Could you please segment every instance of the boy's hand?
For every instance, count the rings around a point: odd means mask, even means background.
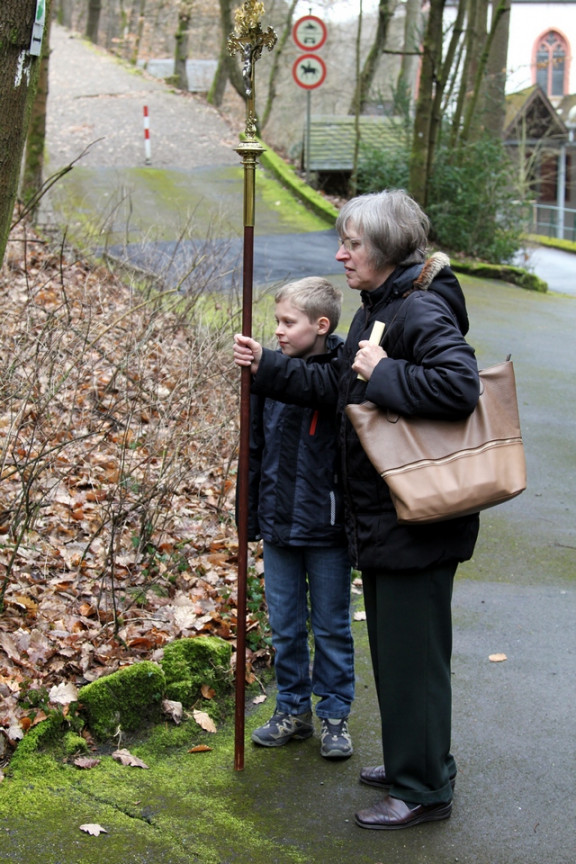
[[[234,337],[233,355],[235,364],[242,367],[250,366],[250,371],[254,376],[258,370],[262,354],[262,346],[256,341],[249,337],[244,336],[237,333]]]

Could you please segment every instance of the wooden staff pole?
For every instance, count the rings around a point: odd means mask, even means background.
[[[242,319],[242,334],[252,336],[252,308],[255,202],[255,172],[259,157],[264,150],[257,138],[254,84],[254,67],[265,46],[271,51],[278,38],[271,27],[264,33],[259,22],[265,6],[258,0],[245,0],[244,5],[235,11],[235,29],[228,41],[228,50],[231,55],[241,52],[243,60],[243,75],[246,97],[246,130],[242,141],[236,150],[242,158],[244,177],[244,190],[243,221],[244,225]],[[249,367],[244,367],[241,372],[240,415],[240,440],[237,493],[238,531],[237,629],[236,636],[235,709],[235,770],[242,770],[244,766],[245,688],[246,666],[246,599],[248,556],[248,502],[250,423],[250,388],[251,380]]]

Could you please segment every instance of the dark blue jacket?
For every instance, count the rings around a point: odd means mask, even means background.
[[[320,410],[313,405],[307,407],[285,404],[270,398],[251,396],[250,470],[248,531],[250,540],[261,539],[282,546],[330,546],[346,544],[343,514],[343,496],[340,477],[337,441],[338,431],[334,406]],[[340,337],[328,336],[326,354],[314,356],[305,361],[309,365],[326,365],[335,359],[344,347]]]
[[[398,523],[387,486],[370,463],[344,411],[345,404],[370,400],[397,413],[456,419],[468,415],[475,407],[479,393],[479,376],[474,351],[464,338],[468,328],[465,300],[458,281],[449,267],[443,267],[427,290],[413,290],[413,284],[422,269],[422,265],[397,267],[383,285],[371,292],[362,292],[362,306],[355,315],[342,353],[329,365],[311,365],[265,350],[253,386],[254,392],[270,394],[294,403],[337,409],[346,510],[346,526],[351,560],[355,567],[394,570],[418,570],[449,561],[462,561],[471,557],[477,536],[479,522],[477,514],[443,522],[424,525],[402,525]],[[360,340],[368,339],[375,320],[387,323],[382,343],[389,356],[377,365],[368,383],[360,381],[351,368]]]

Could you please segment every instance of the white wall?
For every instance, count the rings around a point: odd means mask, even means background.
[[[513,92],[524,89],[534,83],[533,72],[531,66],[534,44],[539,37],[549,30],[556,30],[567,40],[569,48],[568,68],[569,72],[568,93],[576,93],[576,2],[555,3],[551,2],[534,3],[526,2],[512,2],[508,56],[507,92]]]
[[[514,92],[530,86],[534,83],[533,71],[531,67],[534,45],[537,39],[549,30],[557,30],[567,40],[570,52],[569,63],[569,82],[568,93],[576,94],[576,2],[522,2],[522,0],[512,0],[509,38],[507,92]],[[446,23],[454,21],[455,7],[447,7],[445,13]]]

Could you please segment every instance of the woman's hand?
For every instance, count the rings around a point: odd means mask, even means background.
[[[359,342],[359,349],[355,357],[352,369],[360,375],[367,381],[369,381],[374,369],[382,359],[388,356],[384,349],[377,345],[373,345],[367,340],[363,340]]]
[[[262,346],[256,341],[249,337],[237,333],[234,337],[233,355],[235,364],[242,367],[250,366],[251,374],[255,375],[258,370],[260,361],[262,356]]]

